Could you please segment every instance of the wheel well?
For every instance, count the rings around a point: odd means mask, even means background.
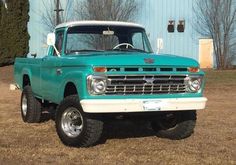
[[[23,75],[23,88],[28,85],[31,85],[29,76],[27,75]]]
[[[67,84],[64,91],[64,98],[71,95],[75,95],[79,93],[77,93],[76,85],[75,87],[74,83],[70,82],[68,83]]]

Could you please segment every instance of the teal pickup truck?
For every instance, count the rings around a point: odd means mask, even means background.
[[[97,143],[103,131],[103,124],[105,120],[112,117],[122,119],[136,117],[146,119],[158,137],[173,139],[182,139],[188,137],[193,133],[196,121],[196,110],[204,109],[206,104],[207,99],[203,97],[204,79],[204,73],[199,67],[199,63],[192,59],[171,55],[160,55],[154,54],[143,26],[133,23],[101,21],[80,21],[76,22],[65,23],[58,25],[53,33],[48,34],[47,40],[48,48],[48,52],[46,56],[40,58],[35,55],[31,58],[16,58],[14,68],[14,75],[17,86],[22,90],[21,101],[21,114],[24,122],[31,123],[36,123],[40,121],[43,108],[50,104],[54,104],[56,111],[55,120],[57,133],[59,137],[64,144],[69,146],[88,147]]]

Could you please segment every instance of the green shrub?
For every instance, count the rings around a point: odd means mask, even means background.
[[[29,38],[30,38],[28,33],[27,24],[29,20],[29,14],[28,16],[29,8],[29,1],[27,0],[6,0],[8,8],[9,9],[5,9],[4,5],[3,5],[0,0],[0,66],[13,64],[14,62],[15,57],[21,57],[25,56],[28,52],[29,48],[28,46]]]

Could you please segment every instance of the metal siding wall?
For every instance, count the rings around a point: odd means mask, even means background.
[[[195,32],[192,25],[193,17],[193,9],[192,11],[194,0],[145,0],[143,3],[139,0],[142,4],[143,7],[140,18],[142,18],[138,22],[145,25],[148,33],[150,33],[150,41],[155,52],[157,49],[157,38],[163,38],[164,48],[160,53],[173,54],[188,57],[198,60],[198,36]],[[185,33],[178,33],[177,28],[178,20],[185,19]],[[175,22],[175,33],[168,33],[167,29],[168,21],[173,19]]]
[[[42,11],[45,11],[42,1],[40,1],[30,0],[30,12],[29,10],[30,19],[28,25],[28,29],[30,36],[29,46],[30,48],[30,53],[37,53],[38,56],[36,57],[42,57],[46,55],[47,48],[45,47],[46,43],[46,39],[44,35],[45,35],[44,26],[42,22],[41,17]],[[31,57],[29,54],[28,57]]]
[[[151,33],[149,38],[152,45],[154,51],[158,50],[157,49],[157,38],[163,38],[164,44],[164,49],[160,51],[162,53],[179,55],[196,59],[198,59],[198,37],[194,31],[192,25],[192,17],[193,13],[192,10],[193,0],[135,0],[139,2],[141,12],[137,17],[136,23],[137,22],[142,24],[146,27],[147,33]],[[43,26],[41,22],[40,13],[45,10],[41,1],[30,0],[30,13],[29,32],[31,37],[30,42],[30,52],[36,52],[40,55],[45,54],[46,50],[43,46],[45,38],[43,38],[44,30]],[[185,19],[186,23],[186,28],[184,33],[178,33],[176,28],[174,33],[167,33],[167,24],[170,19],[174,19],[178,24],[179,19]]]

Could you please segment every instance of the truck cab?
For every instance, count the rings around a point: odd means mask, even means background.
[[[28,123],[39,122],[43,104],[46,102],[57,105],[56,116],[56,126],[58,135],[64,144],[71,146],[87,147],[95,144],[101,136],[105,119],[111,116],[134,116],[138,114],[145,117],[149,121],[151,126],[158,136],[173,139],[182,139],[188,137],[193,133],[196,121],[196,111],[205,108],[207,99],[203,96],[204,84],[204,73],[199,67],[199,63],[195,60],[174,55],[162,54],[154,54],[143,26],[134,23],[101,21],[79,21],[75,22],[64,23],[56,27],[54,32],[49,34],[47,39],[48,47],[48,54],[42,58],[17,58],[15,64],[15,78],[16,82],[22,91],[21,104],[21,112],[23,121]]]

